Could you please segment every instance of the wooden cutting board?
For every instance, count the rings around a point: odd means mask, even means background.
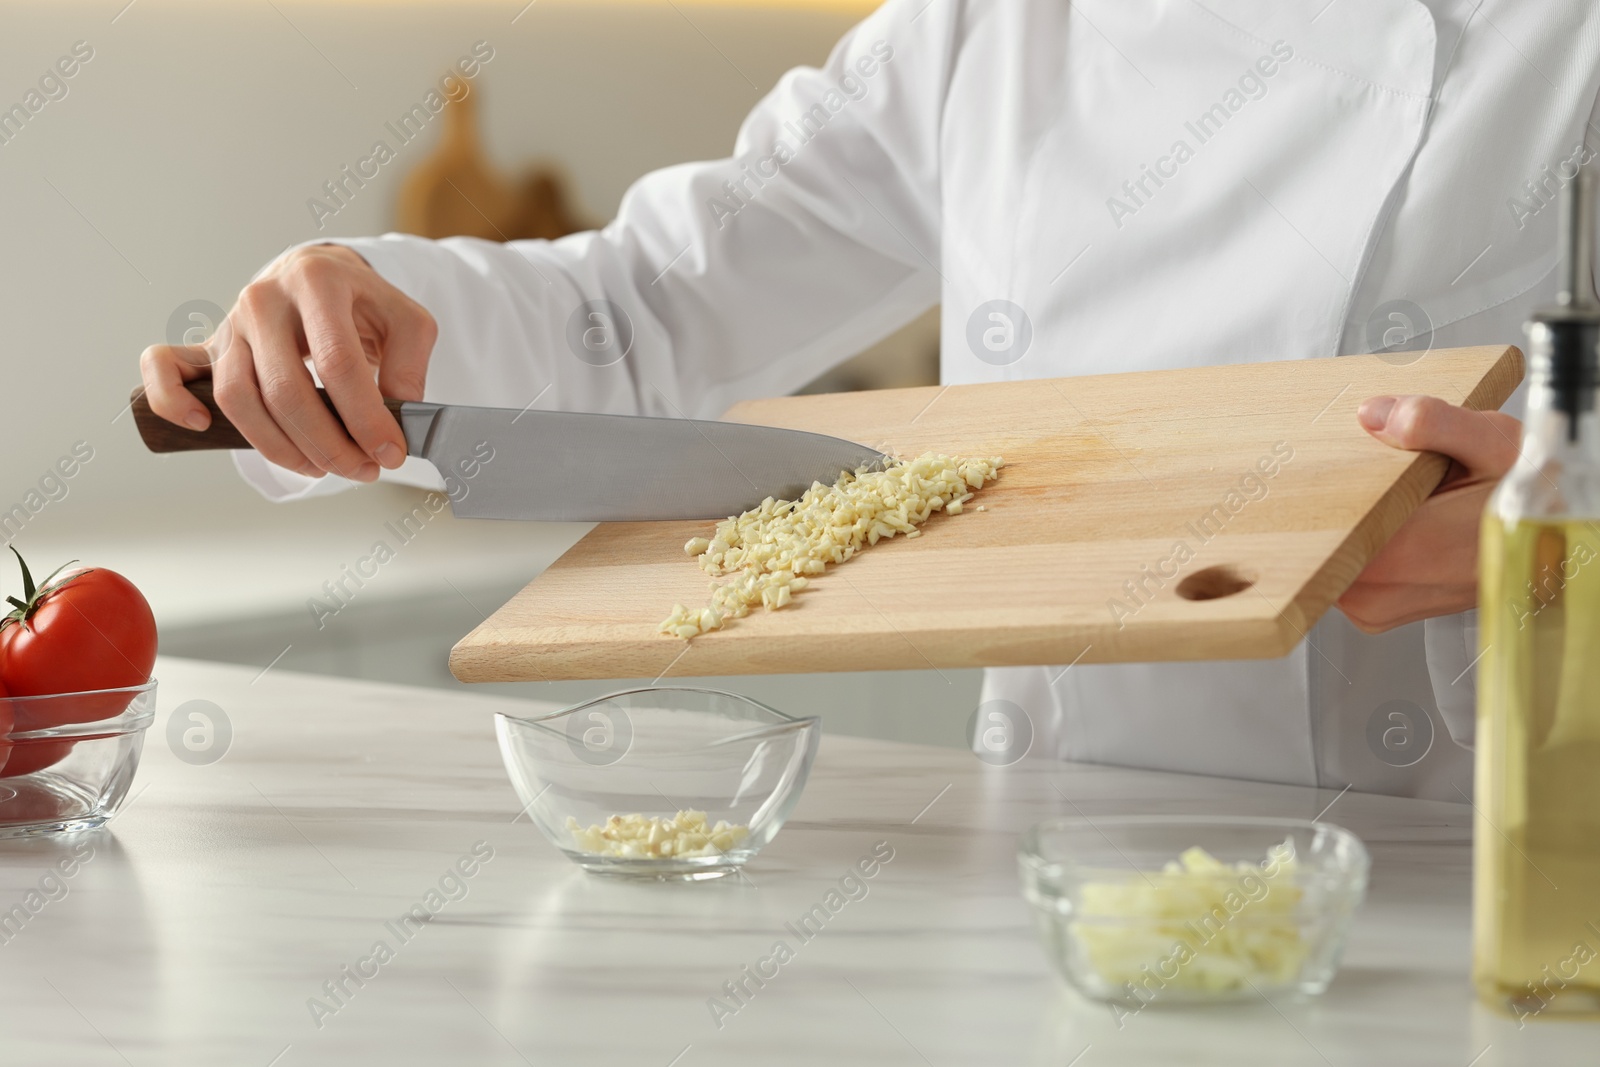
[[[1184,370],[768,399],[737,404],[725,418],[839,435],[913,457],[925,451],[1004,456],[1006,467],[958,516],[935,514],[918,538],[883,541],[819,577],[784,610],[755,613],[687,643],[655,632],[674,604],[705,605],[709,579],[681,548],[689,537],[710,535],[714,522],[601,524],[453,649],[450,669],[465,682],[704,676],[734,674],[1277,657],[1291,650],[1442,477],[1448,464],[1440,455],[1397,452],[1368,437],[1355,420],[1357,406],[1375,394],[1429,394],[1479,409],[1498,408],[1522,379],[1522,356],[1514,347],[1488,347],[1411,354],[1216,366]]]

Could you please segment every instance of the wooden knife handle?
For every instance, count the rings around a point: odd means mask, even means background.
[[[249,449],[253,447],[221,411],[214,398],[212,379],[204,378],[188,382],[185,387],[209,410],[212,421],[205,431],[197,431],[170,422],[157,415],[151,408],[142,386],[131,393],[131,409],[139,432],[148,449],[156,454],[189,451]],[[384,399],[385,406],[398,421],[404,400]],[[335,418],[339,417],[332,401],[324,389],[316,391]]]

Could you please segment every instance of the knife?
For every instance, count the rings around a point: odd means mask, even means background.
[[[384,402],[403,428],[408,454],[429,460],[443,476],[454,515],[465,518],[565,521],[626,521],[723,518],[740,514],[767,498],[795,499],[816,481],[831,485],[843,471],[882,466],[888,458],[877,450],[838,438],[801,431],[714,421],[452,405],[389,399]],[[162,419],[150,409],[142,388],[133,392],[130,405],[141,436],[152,453],[252,448],[217,407],[208,378],[186,384],[211,413],[212,423],[205,431],[193,431]],[[326,391],[318,390],[323,402],[338,416]]]

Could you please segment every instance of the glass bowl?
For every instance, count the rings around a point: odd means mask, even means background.
[[[113,815],[124,800],[138,765],[145,731],[154,717],[157,683],[154,679],[140,686],[76,693],[0,698],[0,838],[69,832],[97,827]]]
[[[1156,1002],[1186,1003],[1253,998],[1272,994],[1315,995],[1325,990],[1337,969],[1351,917],[1364,898],[1369,866],[1368,852],[1355,834],[1334,825],[1303,820],[1264,818],[1127,816],[1047,819],[1024,833],[1018,850],[1023,896],[1033,907],[1037,928],[1048,957],[1068,984],[1089,998],[1119,1005],[1129,1014]]]
[[[497,735],[504,764],[531,820],[565,855],[589,872],[664,880],[698,880],[719,877],[739,869],[775,836],[800,795],[815,756],[820,733],[818,718],[794,718],[742,696],[701,688],[655,687],[618,692],[534,718],[497,715]]]

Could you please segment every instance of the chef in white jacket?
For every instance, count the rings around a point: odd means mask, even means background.
[[[746,119],[730,158],[670,167],[639,179],[606,229],[553,241],[426,240],[399,234],[291,250],[248,285],[220,333],[204,348],[152,347],[142,369],[154,409],[174,422],[203,426],[207,415],[181,383],[210,373],[222,408],[259,451],[239,454],[244,477],[274,499],[316,495],[380,476],[436,486],[434,469],[411,458],[379,397],[711,418],[742,398],[788,393],[938,303],[942,306],[942,380],[955,384],[1518,341],[1528,312],[1555,292],[1556,195],[1600,144],[1600,3],[1577,0],[890,0],[842,40],[823,69],[792,70]],[[1016,668],[989,671],[984,700],[1008,700],[1031,719],[1034,752],[1067,759],[1460,800],[1470,793],[1476,520],[1489,488],[1514,460],[1518,425],[1508,414],[1475,414],[1429,398],[1378,398],[1362,405],[1361,421],[1386,444],[1452,455],[1454,472],[1298,649],[1279,661]],[[349,434],[314,401],[310,365],[332,394]]]

